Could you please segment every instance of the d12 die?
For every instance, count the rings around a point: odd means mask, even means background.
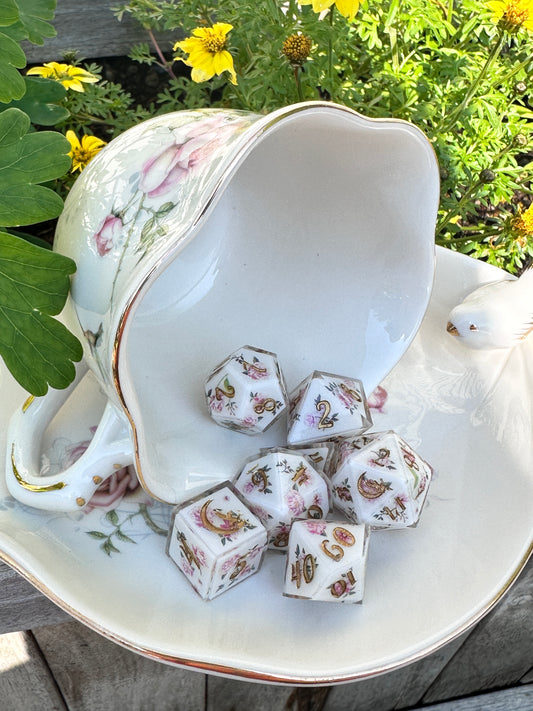
[[[261,522],[247,507],[230,482],[224,483],[189,501],[177,506],[174,510],[167,542],[167,553],[187,578],[192,586],[201,597],[210,600],[259,570],[267,544],[267,533]]]
[[[341,443],[336,470],[331,479],[334,506],[342,511],[352,521],[378,528],[403,528],[416,525],[426,498],[432,475],[432,468],[402,439],[394,431],[376,432]]]
[[[299,518],[321,518],[327,514],[330,508],[328,484],[307,457],[285,449],[273,449],[248,461],[235,481],[236,488],[242,494],[250,508],[262,521],[268,532],[269,547],[285,550],[292,521]]]
[[[315,371],[299,385],[290,397],[289,410],[288,443],[291,445],[306,444],[334,437],[360,434],[373,425],[362,383],[357,379]]]
[[[215,422],[224,427],[247,434],[257,434],[263,432],[275,422],[286,408],[288,400],[284,380],[275,354],[249,346],[244,346],[233,353],[214,369],[206,382],[205,391],[208,409]]]
[[[358,603],[363,600],[369,532],[368,527],[344,522],[318,521],[294,521],[290,533],[283,595],[294,597],[325,601]]]

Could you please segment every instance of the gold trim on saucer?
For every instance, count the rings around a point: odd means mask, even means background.
[[[54,484],[40,485],[31,484],[23,479],[16,466],[14,452],[15,446],[13,442],[11,452],[11,461],[13,473],[18,483],[25,489],[34,492],[43,492],[57,490],[64,488],[67,484],[64,482],[58,482]]]

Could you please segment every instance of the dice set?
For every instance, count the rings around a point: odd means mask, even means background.
[[[228,481],[174,508],[166,551],[200,596],[208,601],[259,571],[267,547],[287,553],[283,594],[287,597],[358,604],[363,598],[369,535],[372,530],[415,527],[419,520],[433,472],[431,466],[393,431],[367,432],[373,424],[362,382],[357,379],[315,370],[288,395],[284,379],[275,353],[246,345],[234,352],[211,372],[204,387],[208,411],[216,424],[246,435],[261,434],[287,412],[287,438],[282,446],[263,449],[247,460],[232,481]],[[345,520],[329,520],[332,507],[343,514]]]

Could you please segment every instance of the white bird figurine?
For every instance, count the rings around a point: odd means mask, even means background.
[[[516,345],[533,331],[533,267],[529,267],[518,279],[506,279],[484,285],[476,289],[451,311],[446,329],[448,333],[459,338],[467,347],[478,349],[509,349]]]

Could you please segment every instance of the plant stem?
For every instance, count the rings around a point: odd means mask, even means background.
[[[455,206],[451,208],[443,217],[437,226],[435,233],[435,236],[439,235],[452,218],[460,214],[462,207],[469,198],[476,192],[479,187],[483,184],[481,180],[478,180],[470,186],[464,193]]]
[[[334,5],[330,9],[329,16],[330,30],[328,40],[328,75],[330,87],[329,91],[330,95],[330,100],[334,101],[333,82],[333,23]]]
[[[493,45],[489,54],[480,72],[476,78],[471,84],[460,105],[453,110],[443,125],[437,128],[437,132],[445,133],[451,131],[454,127],[458,118],[466,108],[474,95],[477,91],[481,83],[484,79],[490,67],[495,59],[498,55],[501,49],[505,35],[505,31],[501,29],[496,41]]]
[[[299,101],[304,101],[303,95],[300,77],[301,67],[297,64],[293,65],[293,69],[297,91]]]
[[[176,79],[176,76],[173,71],[171,65],[167,61],[163,54],[159,45],[151,29],[147,27],[147,31],[150,37],[152,43],[161,61],[161,65],[165,71],[169,74],[170,77]]]
[[[485,231],[481,232],[480,230],[478,235],[466,235],[459,237],[454,237],[438,239],[434,240],[436,244],[442,246],[459,244],[469,242],[475,242],[479,243],[487,237],[493,236],[501,233],[501,228],[496,228],[493,230]]]
[[[453,16],[454,2],[454,0],[448,0],[448,5],[447,12],[446,16],[447,22],[451,24]]]

